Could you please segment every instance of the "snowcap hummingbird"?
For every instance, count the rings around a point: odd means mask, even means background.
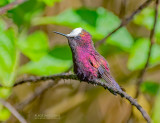
[[[54,31],[54,33],[56,33],[66,37],[68,40],[68,42],[72,52],[72,56],[74,65],[74,71],[77,76],[79,80],[84,81],[92,81],[96,79],[102,79],[115,89],[122,90],[121,88],[114,79],[111,75],[110,72],[108,64],[104,57],[98,53],[95,49],[93,44],[92,37],[89,32],[81,28],[77,28],[72,31],[72,32],[68,34],[64,34],[59,32]]]

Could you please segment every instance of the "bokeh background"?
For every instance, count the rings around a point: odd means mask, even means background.
[[[94,42],[99,41],[120,24],[121,20],[127,17],[139,7],[146,0],[29,0],[8,11],[7,13],[0,15],[0,84],[7,87],[0,87],[0,97],[6,100],[16,107],[16,108],[28,122],[35,123],[86,123],[90,122],[95,123],[141,123],[146,122],[141,115],[139,111],[131,106],[130,103],[121,97],[112,95],[109,91],[105,90],[101,87],[96,86],[82,82],[71,80],[64,80],[56,81],[54,85],[51,80],[34,83],[29,83],[20,85],[16,87],[11,87],[17,80],[26,79],[32,75],[39,76],[46,76],[67,71],[72,65],[72,57],[70,49],[68,45],[67,39],[61,36],[54,34],[53,31],[58,31],[66,34],[71,32],[73,28],[81,27],[90,32]],[[144,67],[147,59],[149,48],[149,36],[153,25],[154,17],[154,2],[153,2],[133,19],[127,26],[122,28],[108,38],[105,43],[100,45],[97,49],[108,61],[112,74],[118,83],[125,89],[127,93],[134,97],[136,92],[136,87],[137,77],[139,73]],[[160,123],[160,47],[160,14],[159,12],[154,40],[155,42],[152,49],[151,56],[148,69],[144,76],[144,80],[140,87],[140,93],[137,100],[150,115],[154,123]],[[7,123],[17,123],[18,121],[8,110],[0,104],[0,121]],[[0,6],[2,7],[16,0],[0,0]]]

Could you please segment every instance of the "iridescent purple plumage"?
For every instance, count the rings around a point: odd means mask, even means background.
[[[90,34],[88,32],[81,28],[75,28],[71,33],[66,35],[64,34],[59,33],[60,34],[67,37],[68,39],[69,45],[70,45],[73,57],[74,69],[74,71],[79,79],[82,81],[91,81],[97,79],[103,79],[110,85],[116,89],[121,90],[120,86],[119,86],[113,78],[110,73],[108,64],[104,57],[99,54],[95,49],[91,38],[92,38]],[[59,32],[55,32],[57,33]]]

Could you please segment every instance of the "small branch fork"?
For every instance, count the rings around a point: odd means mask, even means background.
[[[98,47],[105,42],[108,37],[109,37],[117,31],[122,27],[127,25],[132,19],[133,21],[134,16],[139,13],[146,7],[152,2],[150,1],[154,1],[152,0],[148,0],[145,2],[140,6],[128,17],[121,22],[120,25],[111,32],[101,40],[96,42],[95,45],[95,47]]]
[[[0,103],[8,109],[21,123],[27,123],[27,122],[18,112],[11,104],[4,100],[0,98]]]
[[[0,8],[0,15],[5,13],[9,10],[13,9],[15,6],[23,3],[27,1],[28,0],[16,0],[16,1],[9,4],[5,6]]]
[[[140,111],[143,116],[148,123],[152,122],[151,121],[151,120],[149,116],[143,108],[137,103],[135,99],[134,99],[126,93],[123,91],[116,90],[112,87],[106,83],[103,82],[97,79],[98,80],[91,81],[87,82],[89,81],[85,81],[88,83],[101,86],[106,89],[108,89],[111,93],[120,95],[120,96],[125,98]],[[77,76],[75,74],[63,73],[61,74],[57,74],[50,76],[35,77],[31,77],[25,80],[20,81],[15,84],[14,87],[15,87],[22,84],[30,82],[32,83],[40,81],[55,80],[63,79],[67,79],[78,80]]]
[[[157,21],[158,17],[158,10],[159,0],[156,0],[155,5],[155,16],[154,20],[153,27],[150,34],[150,45],[148,54],[147,59],[145,66],[140,72],[138,76],[136,86],[137,84],[137,91],[135,97],[137,98],[139,94],[139,88],[141,83],[142,83],[144,75],[148,66],[149,66],[149,62],[151,54],[153,43],[154,45],[154,38],[156,26]]]

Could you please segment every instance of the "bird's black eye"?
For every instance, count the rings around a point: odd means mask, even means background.
[[[80,36],[76,36],[75,38],[76,40],[80,40]]]
[[[74,37],[69,37],[69,39],[74,39]]]

